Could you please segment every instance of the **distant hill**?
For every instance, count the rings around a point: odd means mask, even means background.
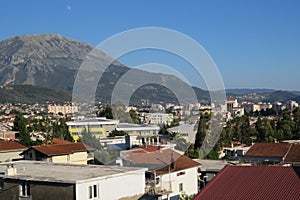
[[[255,93],[269,93],[274,92],[277,90],[269,89],[253,89],[243,88],[241,89],[226,89],[226,93],[230,94],[241,95]]]
[[[295,100],[299,99],[299,97],[300,95],[294,93],[294,92],[275,90],[271,90],[271,92],[262,92],[254,93],[234,94],[227,94],[227,97],[235,98],[238,99],[239,102],[243,102],[244,101],[256,103],[261,102],[268,102],[273,103],[278,101],[279,102],[286,102],[287,100],[291,100],[295,99]],[[257,91],[257,89],[253,90],[256,91]],[[248,91],[252,91],[251,89]],[[262,91],[266,89],[261,90]]]
[[[29,35],[17,36],[0,42],[0,86],[3,86],[0,92],[0,102],[22,102],[61,101],[70,100],[70,95],[73,89],[74,81],[78,70],[82,63],[95,47],[91,45],[55,34],[42,34],[38,35]],[[96,100],[106,103],[110,103],[111,95],[116,84],[121,77],[131,69],[115,60],[99,50],[91,56],[92,61],[98,68],[103,68],[111,63],[104,73],[98,84],[96,95]],[[264,102],[283,101],[290,99],[297,99],[300,93],[294,92],[278,91],[266,89],[227,89],[228,97],[232,97],[236,98],[240,101]],[[131,104],[139,104],[142,99],[149,99],[152,103],[165,102],[177,102],[176,96],[168,89],[157,84],[148,84],[135,91],[131,99]],[[138,70],[138,76],[150,77],[154,80],[171,83],[177,86],[182,81],[175,76],[157,73],[151,73]],[[207,104],[210,100],[209,92],[195,87],[193,88],[200,102]],[[87,76],[87,84],[90,76]],[[96,73],[91,70],[90,74]]]
[[[48,101],[51,102],[59,103],[70,102],[71,100],[71,96],[68,92],[56,90],[54,89],[42,87],[27,85],[14,85],[12,86],[4,86],[0,87],[0,103],[24,103],[29,104],[40,103],[44,103]]]
[[[55,34],[43,34],[39,35],[27,35],[14,37],[0,42],[0,85],[4,86],[15,85],[28,85],[44,87],[72,92],[75,77],[80,66],[90,52],[95,48],[91,45]],[[120,78],[131,69],[118,62],[99,50],[98,49],[96,57],[93,61],[99,68],[103,68],[111,63],[100,79],[96,95],[97,100],[108,103],[110,103],[111,95],[114,87]],[[134,94],[131,100],[133,104],[138,104],[143,99],[150,99],[151,102],[177,102],[175,95],[167,88],[157,85],[150,84],[139,88]],[[156,73],[151,73],[138,70],[140,75],[146,77],[151,76],[154,80],[158,80],[168,82],[168,81],[176,83],[181,81],[175,76]],[[200,100],[207,101],[209,98],[208,93],[197,88],[196,92]],[[41,95],[37,93],[35,96]],[[11,99],[6,97],[7,100]]]

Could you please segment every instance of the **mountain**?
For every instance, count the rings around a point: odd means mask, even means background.
[[[268,92],[268,89],[266,92],[262,92],[266,89],[262,89],[261,92],[256,93],[252,93],[252,91],[259,91],[256,89],[253,90],[249,89],[250,93],[236,94],[228,94],[227,92],[227,97],[234,98],[236,98],[239,102],[243,102],[244,101],[256,103],[261,102],[268,102],[272,103],[277,102],[285,102],[289,100],[296,100],[300,99],[300,97],[299,95],[294,93],[294,92],[285,91],[277,90],[270,90],[270,92]]]
[[[274,92],[277,90],[269,89],[252,89],[246,88],[242,88],[240,89],[226,89],[226,93],[230,94],[241,95],[249,94],[254,93],[269,93]]]
[[[88,55],[90,60],[95,65],[101,69],[109,65],[99,81],[96,94],[97,101],[110,103],[111,95],[116,84],[121,77],[131,69],[118,62],[99,50],[93,50],[94,47],[83,42],[67,38],[57,34],[41,34],[39,35],[29,35],[17,36],[0,42],[0,85],[4,86],[17,85],[28,85],[51,88],[57,90],[62,90],[71,93],[73,89],[74,81],[79,68]],[[150,99],[151,102],[177,102],[176,96],[168,89],[162,86],[155,84],[148,84],[137,89],[132,96],[131,103],[136,104],[140,103],[141,99]],[[171,75],[167,75],[136,70],[139,77],[150,77],[154,80],[166,82],[171,82],[175,84],[183,82],[176,77]],[[209,93],[196,87],[195,91],[199,98],[205,102],[209,101]],[[85,81],[88,85],[96,75],[97,71],[87,71]]]
[[[62,101],[69,100],[72,92],[75,78],[79,68],[86,59],[98,68],[87,68],[84,75],[84,84],[86,84],[86,90],[89,90],[89,84],[97,80],[96,100],[106,103],[110,103],[112,93],[116,85],[122,76],[132,70],[119,62],[114,60],[103,52],[95,48],[91,45],[56,34],[42,34],[38,35],[29,35],[17,36],[0,42],[0,85],[2,88],[0,91],[0,102],[18,102],[22,101],[27,102],[55,101],[58,102],[60,96]],[[149,99],[151,103],[168,102],[178,102],[177,97],[171,90],[159,84],[154,84],[159,82],[168,83],[178,89],[182,96],[188,96],[186,92],[190,87],[178,78],[172,75],[148,72],[135,69],[133,79],[136,77],[142,77],[149,82],[154,82],[140,87],[131,95],[130,104],[139,104],[142,99]],[[237,98],[239,102],[245,101],[256,102],[264,102],[285,101],[291,99],[299,99],[300,92],[294,92],[280,91],[265,89],[227,89],[227,96]],[[201,103],[209,103],[210,99],[209,92],[193,86],[194,91]],[[98,83],[97,77],[98,69],[106,69]],[[121,84],[126,90],[126,86],[134,85],[134,83],[129,82],[125,82]],[[52,97],[43,91],[53,94]]]
[[[5,103],[9,102],[10,103],[23,103],[27,104],[44,103],[48,101],[51,102],[59,103],[70,102],[71,100],[71,96],[69,93],[62,91],[54,90],[54,89],[36,86],[28,85],[14,85],[10,86],[4,86],[0,87],[0,102]]]

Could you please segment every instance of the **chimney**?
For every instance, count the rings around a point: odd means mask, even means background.
[[[120,158],[116,160],[116,163],[117,165],[122,167],[123,165],[123,160]]]
[[[8,164],[7,167],[5,175],[12,176],[17,175],[17,170],[15,166],[13,165],[15,164]]]

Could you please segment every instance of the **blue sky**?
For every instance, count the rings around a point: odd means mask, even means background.
[[[79,0],[23,1],[8,0],[1,1],[0,24],[0,41],[16,35],[47,33],[58,33],[64,36],[96,45],[111,36],[123,31],[134,28],[151,26],[169,28],[183,33],[193,38],[206,49],[217,65],[223,78],[226,88],[267,88],[289,90],[300,90],[300,1],[261,1],[257,0],[245,1],[216,1],[212,0],[200,1],[160,1],[156,0],[146,1],[87,1]],[[133,66],[147,62],[159,62],[164,59],[170,58],[170,64],[185,65],[183,63],[165,55],[160,56],[153,52],[141,52],[134,55],[129,55],[120,60],[126,65]]]

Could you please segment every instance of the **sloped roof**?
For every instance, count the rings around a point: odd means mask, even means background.
[[[16,141],[0,141],[0,151],[6,151],[19,150],[23,150],[29,148]]]
[[[284,158],[284,162],[291,163],[300,163],[300,144],[293,144],[289,150],[285,159]]]
[[[141,149],[142,149],[146,152],[152,152],[161,150],[163,147],[161,146],[154,146],[150,145],[144,146],[146,145],[141,145],[136,148]]]
[[[47,145],[33,146],[21,153],[22,154],[23,154],[31,149],[33,149],[47,156],[64,155],[71,154],[77,152],[88,151],[89,149],[89,147],[84,144],[80,142],[76,143],[64,144],[62,144]]]
[[[56,138],[53,138],[52,141],[54,144],[70,144],[71,142],[64,140]]]
[[[292,144],[286,143],[256,143],[246,152],[245,156],[251,156],[270,157],[278,157],[283,158],[287,153]]]
[[[169,166],[173,166],[170,168],[171,172],[178,171],[194,167],[200,166],[200,163],[197,162],[170,149],[160,149],[162,150],[149,152],[141,151],[140,153],[135,150],[133,151],[127,151],[124,158],[128,161],[137,166],[143,166],[149,168],[149,170],[155,170],[157,175],[158,174],[164,174],[169,173]]]
[[[203,200],[210,199],[208,200],[220,199],[224,200],[239,199],[247,200],[258,199],[300,199],[300,179],[293,167],[277,166],[233,166],[228,165],[205,187],[198,194],[193,200]]]

